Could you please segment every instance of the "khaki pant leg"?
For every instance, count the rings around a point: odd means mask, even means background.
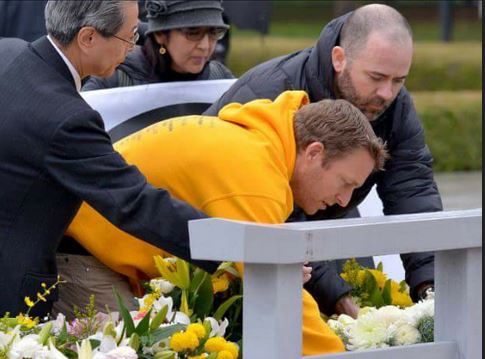
[[[98,311],[106,313],[106,304],[111,311],[119,311],[118,306],[113,291],[113,286],[119,292],[128,310],[136,310],[137,306],[127,278],[124,276],[113,271],[92,256],[75,255],[65,254],[57,254],[57,260],[58,272],[62,280],[67,281],[59,285],[59,301],[55,302],[52,313],[54,317],[59,313],[66,315],[67,319],[72,320],[74,316],[73,309],[74,305],[82,309],[89,303],[89,295],[95,295],[95,306]]]

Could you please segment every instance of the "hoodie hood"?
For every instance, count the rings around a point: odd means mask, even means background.
[[[345,22],[352,12],[346,14],[331,21],[324,27],[316,44],[311,50],[304,70],[308,83],[310,89],[309,93],[313,94],[310,101],[315,102],[327,98],[335,98],[335,94],[333,88],[334,75],[331,55],[333,47],[339,45],[339,39],[341,30]]]
[[[296,146],[293,123],[294,116],[295,112],[303,106],[309,103],[308,95],[303,91],[285,91],[273,101],[266,99],[255,100],[245,104],[235,103],[230,103],[221,109],[218,116],[221,120],[233,123],[252,131],[256,131],[264,135],[278,152],[284,154],[284,159],[288,172],[288,178],[291,178],[293,172],[296,156]]]

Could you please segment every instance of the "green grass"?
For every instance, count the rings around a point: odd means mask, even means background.
[[[310,21],[306,22],[302,22],[293,19],[285,22],[271,22],[269,34],[271,36],[304,37],[308,37],[317,38],[328,20],[315,22]],[[452,42],[469,41],[482,41],[482,25],[480,21],[461,21],[454,24]],[[411,24],[415,41],[440,41],[441,37],[440,32],[440,27],[439,23],[433,22],[412,22]]]
[[[421,119],[425,130],[427,143],[435,159],[434,167],[435,171],[466,171],[482,169],[482,91],[461,91],[459,92],[419,92],[413,93],[416,108]]]
[[[336,16],[334,9],[334,1],[305,0],[291,1],[273,1],[270,29],[270,35],[277,36],[300,37],[317,37],[324,26]],[[419,1],[397,1],[390,3],[408,19],[413,30],[415,41],[440,41],[439,7],[437,1]],[[455,1],[453,13],[453,41],[482,41],[481,21],[478,17],[477,8],[464,6],[464,2]],[[361,6],[375,1],[357,1]]]
[[[452,43],[432,42],[416,42],[413,63],[406,86],[412,91],[459,90],[478,90],[482,88],[482,46],[480,42],[456,42]],[[228,65],[236,76],[240,76],[249,69],[272,58],[297,51],[315,44],[316,38],[307,38],[272,36],[263,37],[247,32],[241,32],[232,36],[231,47],[228,59]]]

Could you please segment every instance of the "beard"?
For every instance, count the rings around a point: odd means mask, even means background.
[[[389,106],[392,102],[392,100],[387,102],[383,99],[378,97],[369,97],[367,98],[359,95],[351,80],[349,70],[344,69],[341,74],[336,77],[337,92],[339,98],[347,100],[360,110],[370,121],[377,119]]]

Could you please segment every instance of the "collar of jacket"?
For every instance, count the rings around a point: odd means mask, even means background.
[[[315,46],[312,48],[305,66],[305,73],[310,90],[311,101],[314,102],[327,98],[335,98],[335,94],[333,90],[333,84],[334,78],[333,67],[331,57],[331,53],[334,46],[338,45],[339,41],[340,32],[344,23],[351,13],[348,13],[333,20],[325,26]]]
[[[57,72],[63,77],[71,83],[74,88],[76,88],[75,82],[68,67],[56,50],[52,45],[47,38],[47,36],[44,36],[31,43],[31,46],[35,53],[36,53],[47,63],[54,67]]]

